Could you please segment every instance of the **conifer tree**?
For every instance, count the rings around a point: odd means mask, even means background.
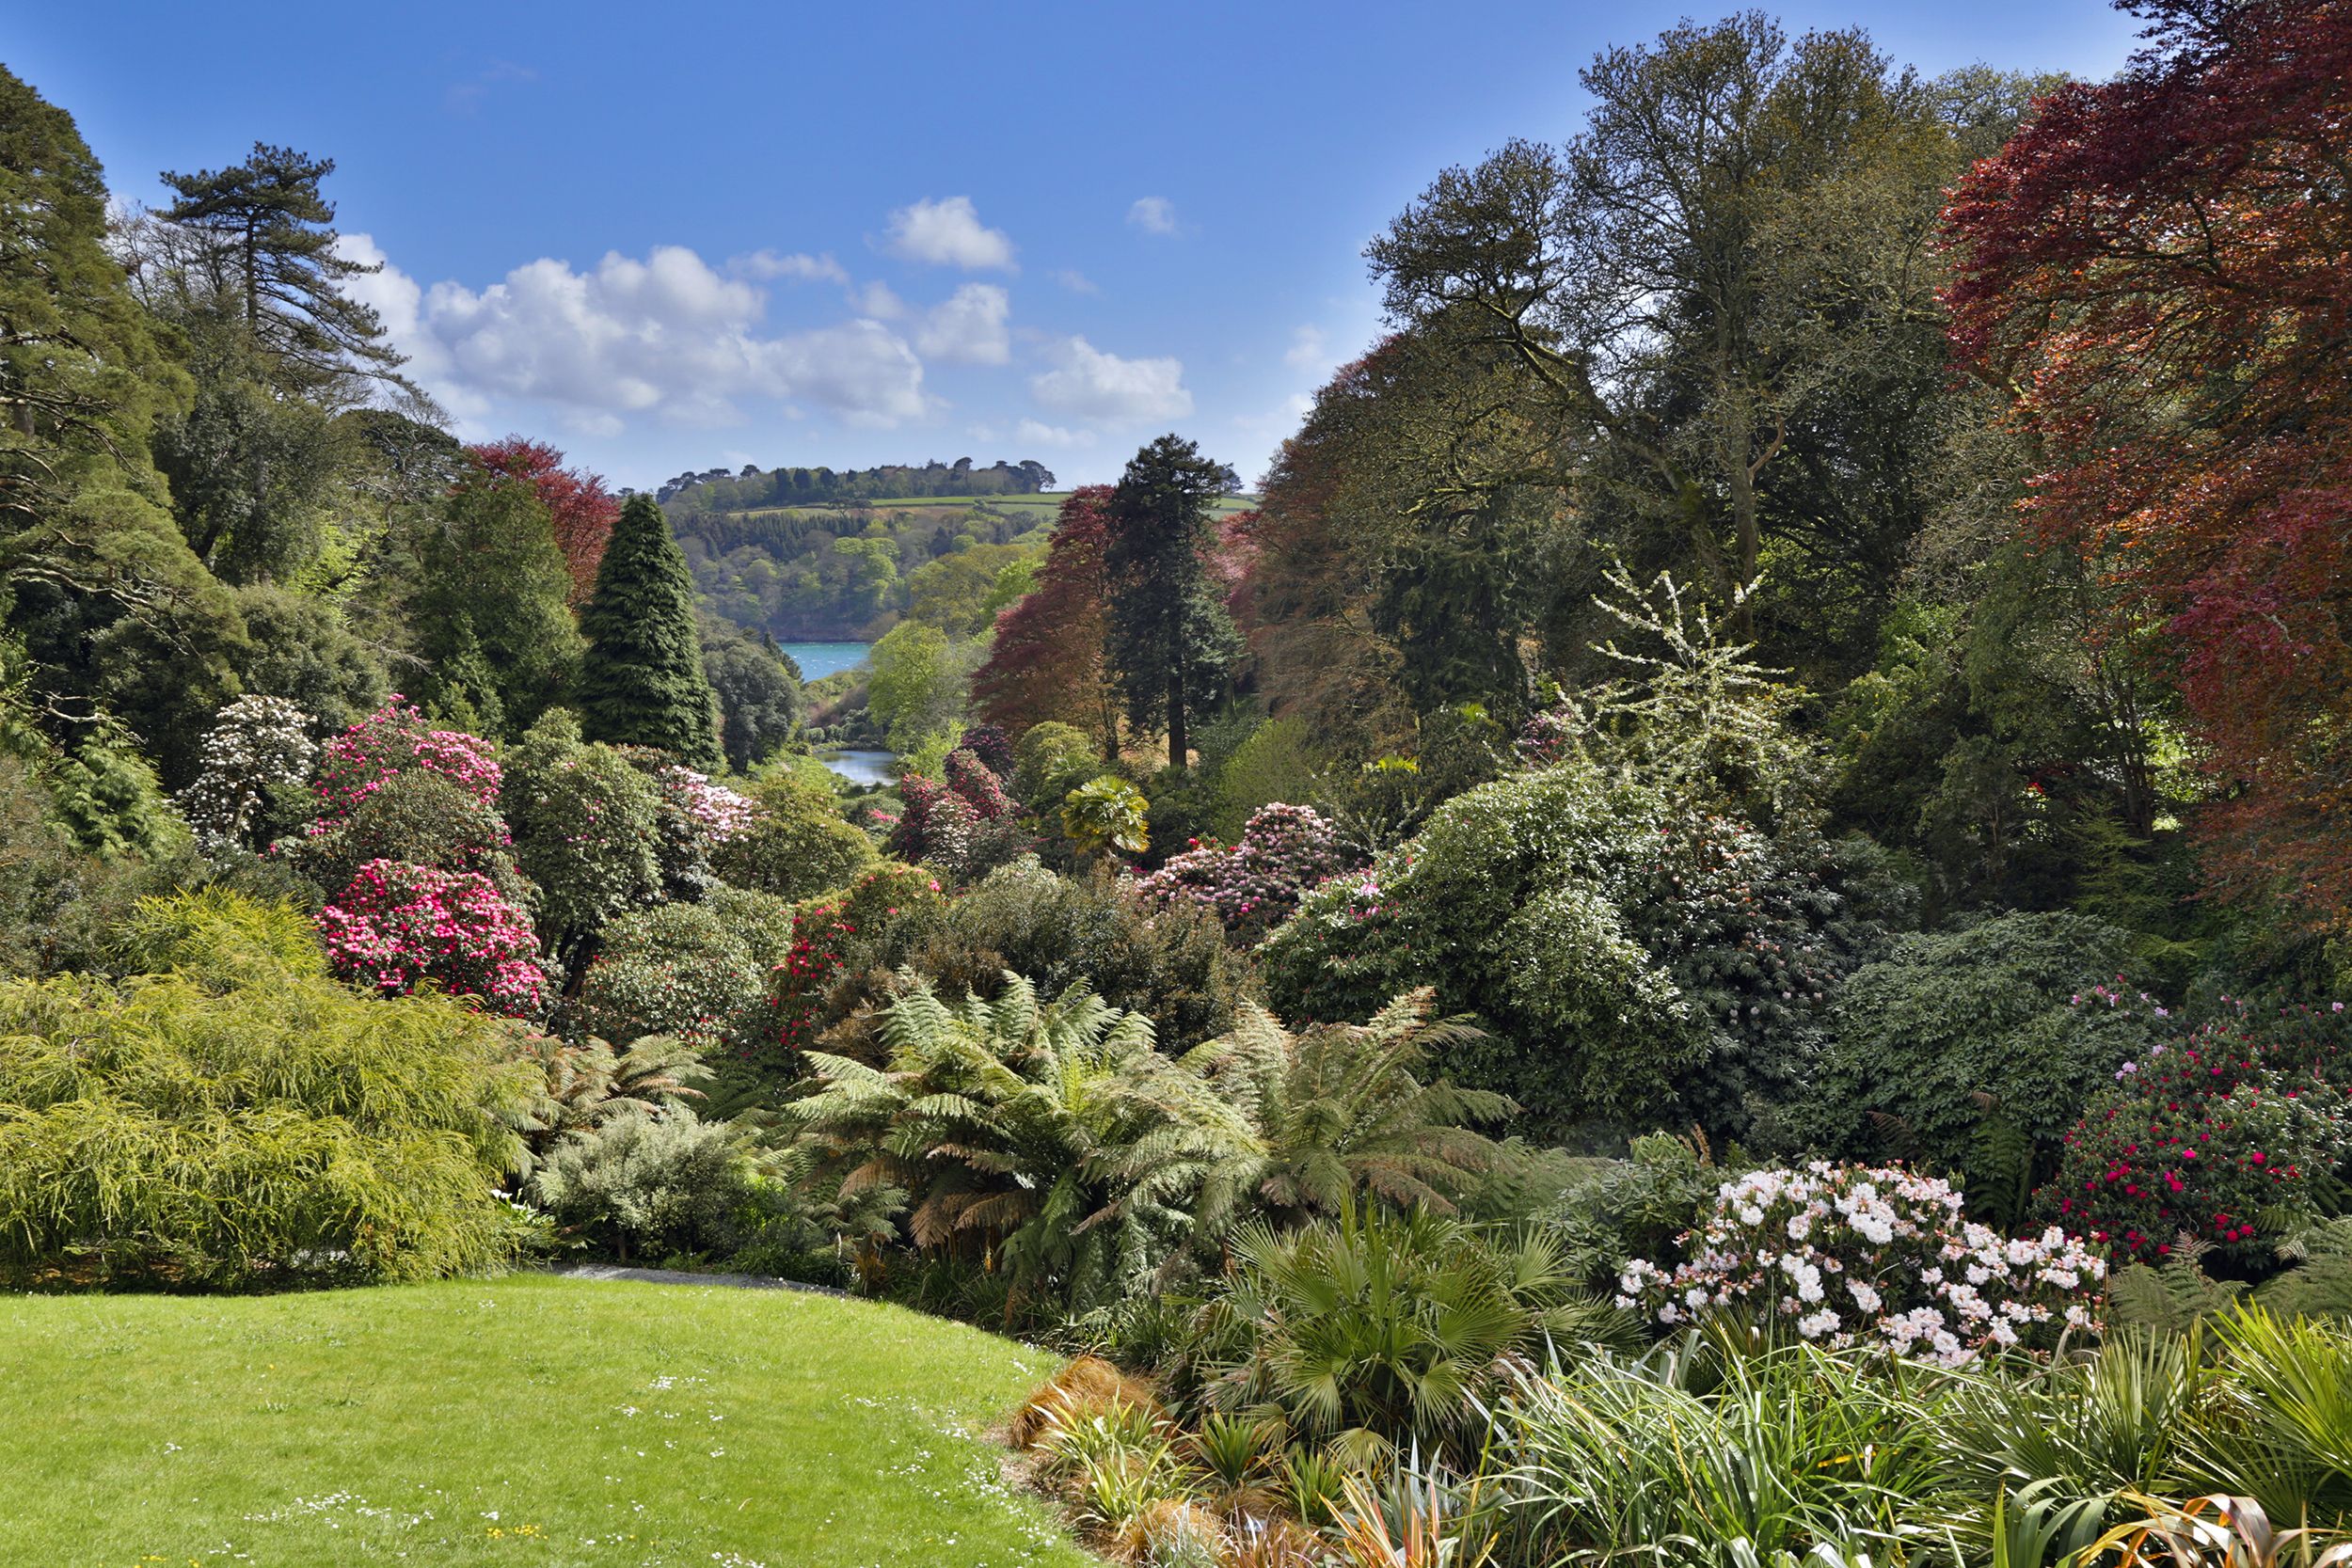
[[[1137,451],[1110,497],[1104,560],[1106,589],[1104,661],[1125,698],[1130,721],[1138,730],[1165,722],[1170,768],[1187,766],[1189,721],[1218,695],[1239,650],[1239,639],[1208,571],[1216,499],[1240,487],[1232,469],[1203,456],[1196,444],[1169,434]]]
[[[598,569],[594,594],[581,613],[581,628],[590,641],[578,679],[577,704],[587,737],[610,743],[648,746],[673,752],[690,767],[714,770],[721,763],[715,730],[715,700],[703,670],[695,618],[693,579],[658,503],[642,494],[625,502]]]

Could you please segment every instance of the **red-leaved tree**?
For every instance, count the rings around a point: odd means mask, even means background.
[[[975,709],[983,720],[1015,735],[1043,721],[1064,721],[1104,736],[1106,755],[1116,751],[1118,704],[1104,669],[1104,553],[1111,486],[1098,485],[1077,488],[1063,502],[1033,590],[998,615],[992,653],[971,680]]]
[[[548,512],[555,540],[565,560],[573,583],[568,601],[576,606],[585,601],[593,590],[597,570],[619,513],[620,501],[606,490],[602,477],[581,468],[564,467],[564,453],[545,443],[516,435],[498,441],[469,446],[467,451],[485,470],[529,482]]]
[[[1999,154],[1975,167],[1946,213],[1953,341],[1964,364],[2010,395],[2014,418],[2042,451],[2025,510],[2045,538],[2085,551],[2123,587],[2123,612],[2161,616],[2172,635],[2176,680],[2215,776],[2217,800],[2204,815],[2214,873],[2224,891],[2285,896],[2330,925],[2352,919],[2352,0],[2150,0],[2151,43],[2114,82],[2058,89]]]

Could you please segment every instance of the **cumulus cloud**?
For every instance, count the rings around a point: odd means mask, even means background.
[[[812,255],[801,253],[781,254],[770,249],[763,249],[733,260],[729,269],[740,276],[765,280],[782,278],[796,281],[827,281],[846,286],[850,281],[848,273],[830,253]]]
[[[1017,443],[1025,446],[1050,448],[1082,448],[1093,446],[1097,438],[1093,431],[1052,425],[1033,419],[1025,418],[1018,422],[1014,433]]]
[[[1283,356],[1285,363],[1298,370],[1317,371],[1327,367],[1326,336],[1319,327],[1310,325],[1297,327],[1294,333],[1292,344]]]
[[[1105,421],[1136,421],[1181,417],[1193,411],[1193,399],[1182,384],[1183,365],[1177,357],[1125,358],[1094,348],[1085,338],[1073,336],[1051,346],[1046,355],[1053,368],[1031,378],[1030,388],[1041,405],[1059,413]]]
[[[914,333],[914,346],[925,356],[954,362],[1000,365],[1009,360],[1009,337],[1007,327],[1010,303],[1006,289],[991,284],[970,283],[961,286],[948,300],[928,311]]]
[[[851,291],[850,299],[855,309],[865,315],[884,321],[894,321],[903,318],[907,313],[905,303],[885,283],[876,280]]]
[[[1013,269],[1013,245],[1005,232],[983,226],[969,197],[959,196],[937,201],[923,199],[891,213],[888,225],[889,249],[896,255],[924,263],[955,266],[965,270]]]
[[[1148,196],[1137,199],[1130,206],[1126,220],[1129,225],[1152,235],[1173,235],[1179,230],[1174,205],[1167,198]]]
[[[609,252],[592,272],[543,257],[478,291],[450,280],[423,288],[391,266],[355,284],[354,292],[379,309],[395,344],[410,356],[412,374],[462,419],[481,416],[495,397],[543,401],[590,434],[617,435],[624,415],[652,412],[674,423],[723,424],[739,419],[739,398],[796,399],[821,405],[855,423],[888,424],[923,413],[922,364],[907,341],[880,323],[865,319],[801,333],[764,334],[765,294],[755,283],[718,273],[686,246],[659,246],[643,260]],[[380,261],[383,253],[367,235],[350,235],[342,242],[355,261]]]
[[[1073,293],[1092,295],[1100,293],[1099,286],[1080,271],[1073,269],[1059,269],[1051,274],[1052,280]]]

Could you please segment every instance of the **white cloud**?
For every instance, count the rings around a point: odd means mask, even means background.
[[[1002,365],[1009,360],[1009,337],[1006,325],[1010,306],[1006,289],[993,284],[968,283],[960,287],[948,300],[930,310],[914,332],[914,345],[923,356],[954,362]]]
[[[1183,363],[1173,356],[1130,359],[1097,350],[1083,337],[1071,337],[1054,345],[1046,352],[1055,368],[1031,378],[1031,391],[1041,404],[1055,411],[1090,420],[1134,421],[1176,418],[1192,412],[1193,397],[1182,385]]]
[[[762,279],[785,278],[795,281],[827,281],[847,286],[850,276],[829,252],[814,256],[803,253],[780,254],[771,249],[763,249],[749,255],[733,259],[729,269],[740,276]]]
[[[1092,295],[1100,293],[1099,286],[1082,273],[1074,269],[1059,269],[1050,275],[1053,281],[1073,293]]]
[[[952,265],[965,270],[1013,269],[1013,246],[1007,233],[982,226],[971,198],[960,196],[934,202],[924,198],[892,213],[889,221],[889,249],[898,256],[930,264]]]
[[[1082,448],[1093,446],[1097,437],[1093,431],[1051,425],[1033,419],[1025,418],[1018,422],[1014,433],[1016,444],[1032,447],[1057,448]]]
[[[907,314],[906,305],[886,284],[877,280],[851,291],[850,299],[855,309],[865,315],[885,321],[899,320]]]
[[[1167,198],[1149,196],[1137,199],[1130,207],[1126,220],[1128,224],[1153,235],[1173,235],[1179,230],[1174,206]]]
[[[1292,345],[1283,356],[1285,363],[1298,370],[1316,371],[1327,368],[1327,341],[1324,332],[1318,327],[1309,324],[1295,329]]]
[[[589,435],[616,436],[628,415],[651,413],[675,423],[710,425],[739,420],[738,398],[796,399],[820,405],[854,423],[886,425],[925,412],[921,363],[908,342],[876,321],[855,321],[799,333],[763,335],[765,293],[752,282],[722,276],[686,246],[659,246],[643,261],[609,252],[590,273],[544,258],[515,268],[502,280],[476,291],[451,280],[425,289],[389,266],[354,288],[381,312],[395,344],[411,356],[411,373],[461,419],[481,420],[499,397],[543,402]],[[373,262],[383,255],[366,234],[343,240],[346,254]]]

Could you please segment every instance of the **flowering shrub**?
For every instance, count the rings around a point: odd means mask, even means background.
[[[381,707],[326,744],[313,789],[319,800],[321,828],[345,817],[391,778],[414,769],[427,770],[452,781],[485,808],[496,809],[501,792],[502,771],[492,742],[464,732],[435,729],[400,693],[391,694]]]
[[[993,723],[969,725],[959,738],[960,749],[969,752],[987,768],[1000,779],[1011,775],[1015,767],[1015,753],[1010,740],[1003,727]]]
[[[979,819],[977,812],[949,786],[917,774],[903,779],[900,788],[903,810],[891,831],[885,847],[893,854],[954,869],[967,858]]]
[[[961,879],[977,877],[1026,852],[1033,845],[1018,824],[1015,804],[1004,791],[998,777],[967,750],[950,752],[944,762],[945,784],[914,772],[900,781],[903,813],[890,831],[887,847],[892,854],[941,867]]]
[[[321,888],[330,892],[345,886],[370,861],[390,861],[471,873],[487,879],[508,901],[526,906],[532,895],[516,867],[507,826],[499,814],[448,777],[425,769],[414,769],[387,778],[341,817],[312,823],[303,835],[285,843],[288,860]]]
[[[1837,1165],[1817,1161],[1801,1169],[1764,1169],[1723,1184],[1710,1215],[1684,1243],[1690,1256],[1669,1272],[1643,1259],[1629,1261],[1620,1276],[1619,1306],[1647,1311],[1668,1325],[1721,1310],[1750,1315],[1836,1347],[1880,1343],[1899,1354],[1957,1366],[1988,1350],[2047,1346],[2060,1327],[2095,1328],[2090,1307],[2106,1271],[2096,1253],[2052,1226],[2037,1238],[2012,1240],[1961,1217],[1961,1196],[1948,1183],[1899,1168]]]
[[[391,995],[405,995],[429,979],[447,991],[480,998],[496,1011],[521,1018],[540,1017],[548,1005],[549,979],[537,959],[538,942],[528,917],[481,875],[384,860],[368,862],[317,918],[331,971],[352,984]]]
[[[2325,1011],[2299,1007],[2268,1017],[2244,1014],[2208,1023],[2181,1038],[2150,1046],[2115,1071],[2113,1085],[2094,1095],[2066,1140],[2059,1168],[2042,1196],[2067,1230],[2130,1259],[2152,1259],[2170,1254],[2176,1237],[2185,1232],[2249,1261],[2267,1254],[2269,1238],[2315,1215],[2333,1195],[2340,1168],[2352,1154],[2352,1103],[2346,1098],[2345,1018],[2339,1006]]]
[[[867,961],[892,920],[940,900],[939,879],[917,866],[891,863],[869,872],[842,892],[801,904],[794,912],[790,942],[782,960],[770,971],[767,986],[765,1023],[757,1048],[745,1050],[747,1055],[759,1053],[760,1048],[779,1048],[789,1053],[809,1048],[832,1018],[830,991],[851,969]]]
[[[1239,844],[1230,847],[1198,845],[1169,859],[1159,870],[1134,879],[1135,891],[1161,907],[1182,898],[1209,908],[1232,932],[1260,932],[1289,919],[1305,894],[1345,868],[1333,827],[1310,807],[1275,802],[1262,807],[1250,816]]]
[[[701,1049],[716,1044],[726,1036],[737,1011],[758,999],[761,982],[748,945],[726,928],[715,913],[702,906],[672,903],[626,915],[605,929],[602,948],[584,974],[579,997],[582,1025],[588,1033],[621,1043],[650,1034],[673,1035]]]
[[[971,805],[978,820],[991,823],[1011,815],[1016,806],[1002,787],[998,774],[967,746],[949,752],[945,760],[944,770],[948,787]]]
[[[275,813],[306,783],[319,750],[309,735],[310,716],[300,705],[281,698],[246,696],[221,708],[201,745],[199,776],[179,797],[184,814],[199,839],[209,845],[250,845],[268,836]]]
[[[707,775],[673,763],[661,766],[652,777],[664,800],[685,819],[707,847],[714,847],[748,831],[757,811],[751,798],[711,781]]]

